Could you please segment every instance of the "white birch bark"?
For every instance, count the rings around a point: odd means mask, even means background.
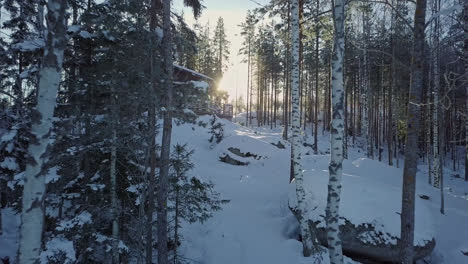
[[[47,162],[47,151],[50,144],[50,134],[52,126],[52,121],[56,100],[57,92],[60,84],[64,50],[66,47],[66,29],[65,16],[67,0],[49,0],[47,4],[48,9],[47,16],[47,32],[45,41],[45,45],[39,82],[37,101],[37,105],[33,112],[31,132],[33,136],[28,149],[28,153],[31,159],[26,166],[22,203],[21,226],[18,259],[20,264],[37,263],[41,250],[42,235],[44,222],[44,200],[46,191],[45,176],[42,170],[43,165]]]
[[[344,120],[344,97],[343,74],[344,38],[344,0],[334,0],[333,5],[334,29],[334,47],[333,47],[331,80],[332,90],[332,99],[331,144],[331,158],[329,166],[329,172],[330,174],[328,188],[327,206],[326,210],[327,234],[330,262],[332,264],[343,264],[342,244],[339,235],[339,209],[341,189],[342,168],[343,154]]]
[[[308,217],[309,209],[307,205],[307,200],[303,177],[303,173],[301,165],[301,140],[299,102],[299,40],[299,0],[292,0],[291,16],[292,38],[292,68],[291,72],[292,78],[291,96],[292,100],[292,118],[291,122],[292,132],[292,163],[296,185],[296,192],[298,204],[300,229],[302,237],[303,249],[304,256],[309,256],[316,251],[314,243],[314,237],[313,230],[310,230],[308,223]]]

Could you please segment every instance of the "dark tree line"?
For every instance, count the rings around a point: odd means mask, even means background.
[[[189,28],[178,14],[170,12],[170,1],[150,0],[112,1],[75,0],[27,1],[8,0],[0,2],[2,15],[0,29],[0,164],[0,186],[2,207],[13,207],[22,213],[22,220],[19,259],[20,263],[31,263],[39,258],[51,263],[153,263],[153,248],[158,250],[158,263],[181,263],[184,259],[176,251],[183,233],[180,229],[180,221],[204,221],[222,204],[211,182],[202,182],[190,173],[192,150],[180,145],[170,154],[172,120],[193,123],[195,116],[186,110],[209,99],[216,91],[214,86],[206,91],[188,82],[174,82],[173,59],[183,66],[199,68],[189,63],[199,60],[197,50],[202,49],[200,33]],[[199,1],[184,1],[198,18],[203,8]],[[162,132],[162,142],[157,142],[158,137]],[[41,223],[30,219],[45,219]],[[73,252],[66,248],[70,243]]]

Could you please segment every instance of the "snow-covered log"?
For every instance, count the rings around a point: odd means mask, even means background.
[[[340,225],[340,237],[344,254],[357,260],[365,261],[365,263],[376,263],[389,262],[396,263],[399,261],[400,247],[398,246],[399,238],[393,236],[388,233],[382,232],[378,227],[371,223],[355,225],[348,219],[341,217],[340,220],[345,223]],[[315,234],[319,243],[328,248],[326,224],[320,221],[314,222],[309,219],[309,226],[311,230],[315,230]],[[415,260],[421,259],[431,254],[435,246],[435,238],[431,240],[425,241],[425,243],[416,245],[414,247]],[[295,208],[290,209],[297,218]],[[389,240],[397,241],[397,243],[390,243]]]
[[[363,158],[343,160],[343,172],[339,219],[340,237],[344,254],[358,258],[367,259],[377,263],[388,262],[397,263],[400,252],[399,242],[400,234],[401,194],[402,188],[400,180],[395,180],[395,175],[401,175],[401,169],[388,166],[375,160]],[[306,167],[304,184],[306,193],[314,193],[314,210],[307,215],[309,225],[315,233],[320,244],[327,246],[326,213],[329,172],[325,169],[329,162],[329,155],[324,155],[320,157],[314,157],[314,164],[312,169]],[[434,194],[421,192],[415,202],[416,217],[414,238],[415,252],[415,259],[419,259],[430,254],[435,247],[435,228],[429,200],[423,198],[424,194],[432,196]],[[295,193],[295,184],[291,183],[288,190],[289,200],[289,205],[297,219],[297,199]]]

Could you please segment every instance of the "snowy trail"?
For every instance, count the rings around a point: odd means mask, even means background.
[[[300,243],[294,240],[288,242],[284,236],[284,227],[288,221],[294,222],[287,207],[288,166],[287,161],[288,151],[273,151],[269,153],[258,149],[255,153],[263,156],[267,154],[272,156],[258,161],[251,159],[249,166],[235,166],[219,162],[216,156],[210,155],[214,163],[197,169],[197,174],[215,174],[211,178],[216,185],[216,190],[222,194],[223,199],[227,199],[231,201],[224,206],[221,212],[216,213],[214,218],[209,220],[204,226],[207,233],[196,236],[190,235],[191,239],[198,239],[192,243],[201,247],[203,263],[241,263],[245,264],[254,263],[287,263],[296,257],[301,255],[297,253],[303,249]],[[242,137],[252,137],[257,135],[239,131]],[[195,161],[196,164],[206,164],[206,160]],[[291,255],[291,247],[294,247],[295,254]],[[205,160],[204,154],[197,157]],[[271,170],[271,166],[275,166],[276,170]],[[216,147],[222,149],[224,144]],[[214,153],[218,153],[215,148]]]
[[[195,224],[184,226],[185,231],[182,251],[187,258],[194,260],[198,263],[211,264],[257,264],[262,263],[277,264],[328,263],[327,255],[323,256],[324,260],[316,260],[302,257],[302,243],[292,238],[297,227],[297,222],[288,207],[289,169],[289,145],[283,141],[287,149],[279,149],[271,144],[281,140],[281,134],[277,131],[255,131],[226,122],[225,131],[233,131],[220,144],[210,149],[207,143],[208,136],[203,134],[198,135],[199,128],[195,128],[196,137],[190,136],[189,144],[198,147],[194,156],[194,163],[203,165],[197,165],[194,172],[198,175],[214,181],[216,190],[222,195],[222,199],[231,200],[223,208],[204,224]],[[229,153],[231,157],[239,158],[226,150],[230,147],[235,147],[244,152],[248,151],[254,154],[262,156],[259,160],[252,158],[239,159],[251,163],[247,166],[236,166],[220,162],[218,158],[225,153]],[[183,142],[184,135],[177,136]],[[208,148],[199,148],[204,145]]]

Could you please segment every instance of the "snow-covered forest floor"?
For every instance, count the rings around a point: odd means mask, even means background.
[[[303,258],[302,253],[302,245],[297,239],[297,222],[288,207],[293,184],[289,184],[290,154],[290,144],[281,138],[281,129],[247,128],[225,120],[220,120],[224,125],[224,138],[219,144],[209,143],[209,115],[196,120],[208,124],[206,127],[195,124],[174,125],[173,136],[173,143],[187,144],[188,148],[196,150],[192,161],[195,165],[191,175],[213,182],[222,199],[230,201],[204,223],[183,224],[182,229],[183,240],[179,251],[189,263],[220,264],[243,264],[328,263],[328,257],[325,252],[318,258]],[[426,263],[442,264],[457,264],[468,263],[468,257],[462,253],[468,251],[468,183],[454,176],[462,173],[452,171],[446,168],[444,172],[445,215],[440,214],[440,192],[427,184],[427,165],[421,164],[417,175],[416,230],[416,240],[435,237],[437,244],[432,255],[425,259]],[[399,216],[401,199],[402,163],[399,168],[387,166],[385,158],[382,162],[365,158],[364,153],[357,148],[349,147],[348,159],[344,161],[343,191],[341,212],[355,221],[376,221],[382,224],[385,231],[391,234],[399,233]],[[319,141],[319,155],[314,155],[310,146],[302,148],[302,159],[306,181],[314,194],[318,207],[313,213],[317,216],[322,214],[326,197],[328,177],[329,145],[329,136],[320,134]],[[0,258],[6,255],[14,256],[19,218],[8,208],[2,212],[5,236],[0,236]],[[239,161],[249,164],[242,166],[230,165],[219,160],[227,154]],[[240,157],[232,153],[228,148],[237,148],[243,154],[249,153],[257,156]],[[279,142],[285,145],[284,149],[274,146]],[[429,200],[421,199],[418,195],[427,195]],[[306,142],[312,146],[312,138],[308,137]],[[347,259],[347,263],[355,263],[351,260]]]

